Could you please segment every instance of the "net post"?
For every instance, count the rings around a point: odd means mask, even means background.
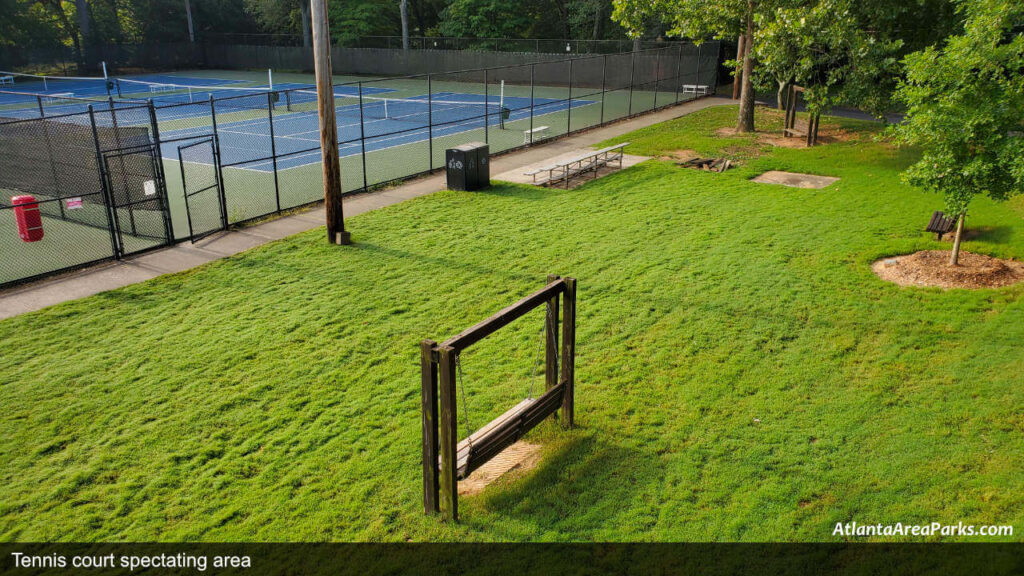
[[[366,191],[368,187],[368,180],[366,168],[365,127],[363,109],[363,83],[361,80],[358,84],[358,90],[360,117],[360,133],[361,155],[363,178],[363,190]]]
[[[274,127],[273,104],[273,98],[274,94],[272,90],[267,93],[267,106],[271,153],[272,165],[274,176],[276,211],[281,212],[281,206],[276,148]]]
[[[433,141],[432,102],[432,74],[427,74],[428,102],[428,150],[429,158],[428,169],[433,171]]]

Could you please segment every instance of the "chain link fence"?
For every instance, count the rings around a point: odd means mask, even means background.
[[[322,200],[322,173],[316,91],[304,87],[183,101],[161,105],[119,101],[111,96],[102,101],[65,102],[59,110],[85,106],[88,110],[58,115],[42,100],[18,108],[21,117],[0,119],[0,246],[6,256],[0,264],[0,285],[190,239]],[[487,142],[492,153],[501,153],[715,93],[719,55],[718,44],[678,44],[650,50],[338,84],[334,86],[343,193],[357,193],[444,167],[446,149],[470,142]],[[19,196],[30,196],[42,219],[43,238],[24,242],[18,217],[27,209],[14,203]]]

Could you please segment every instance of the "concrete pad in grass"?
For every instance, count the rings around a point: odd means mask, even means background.
[[[809,189],[819,189],[824,188],[839,180],[839,178],[833,177],[781,171],[767,171],[751,180],[760,183],[776,184],[793,187]]]

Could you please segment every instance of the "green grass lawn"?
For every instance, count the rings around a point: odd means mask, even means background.
[[[864,123],[842,122],[860,137],[807,150],[767,149],[747,137],[715,138],[715,128],[732,124],[736,108],[721,106],[625,136],[634,152],[652,154],[678,149],[728,153],[743,165],[722,175],[688,170],[657,159],[567,192],[501,184],[483,193],[442,192],[349,219],[355,246],[327,246],[319,229],[202,267],[0,322],[0,540],[672,540],[830,540],[835,522],[1011,524],[1024,530],[1024,303],[1024,286],[976,291],[900,288],[875,278],[868,265],[879,257],[947,246],[921,230],[941,199],[909,188],[897,176],[915,155],[877,142]],[[463,523],[453,527],[421,514],[418,341],[446,338],[543,285],[548,272],[578,277],[577,429],[566,433],[550,422],[529,435],[546,447],[538,469],[491,485],[482,495],[460,499]],[[529,386],[541,317],[539,309],[464,355],[469,424],[476,428],[521,399]],[[1019,207],[976,200],[967,225],[987,231],[964,250],[1024,259],[1024,228]],[[768,168],[838,176],[842,180],[820,191],[751,183],[747,179]]]

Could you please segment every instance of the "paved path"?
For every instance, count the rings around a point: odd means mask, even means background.
[[[102,264],[56,277],[0,291],[0,319],[11,317],[63,302],[144,281],[165,274],[179,272],[280,239],[324,225],[323,205],[316,205],[307,211],[279,218],[263,223],[215,235],[194,244],[186,242],[142,255]],[[634,130],[685,115],[711,106],[735,104],[731,99],[713,97],[694,101],[536,146],[512,153],[497,156],[492,160],[491,173],[497,174],[546,160]],[[446,188],[444,172],[415,179],[389,189],[346,197],[344,207],[346,218]]]

